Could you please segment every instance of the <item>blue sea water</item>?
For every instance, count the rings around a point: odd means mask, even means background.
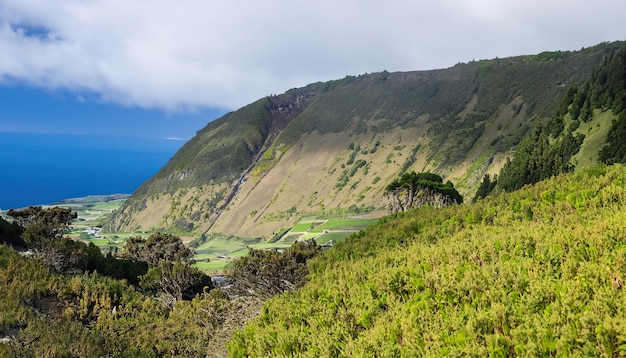
[[[183,145],[185,141],[174,140],[85,135],[13,133],[0,133],[0,209],[18,208],[33,205],[54,203],[63,199],[103,194],[132,193],[146,180],[155,174],[175,153]]]

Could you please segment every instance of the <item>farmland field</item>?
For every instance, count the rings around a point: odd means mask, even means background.
[[[343,241],[349,236],[353,233],[351,232],[331,232],[324,234],[316,239],[316,242],[321,245],[325,244],[332,240],[335,243]]]
[[[305,239],[314,239],[320,243],[320,240],[326,242],[332,239],[334,240],[339,239],[341,240],[346,238],[350,234],[358,231],[367,226],[377,222],[378,218],[362,218],[334,218],[323,221],[316,221],[321,224],[313,227],[301,234],[300,238]],[[303,223],[299,222],[289,233],[303,232],[294,230],[296,228],[303,227]],[[326,236],[333,234],[330,238]]]
[[[289,231],[293,233],[306,232],[310,230],[314,227],[314,222],[306,221],[304,222],[302,221],[298,223]]]
[[[256,249],[286,249],[299,239],[315,239],[318,244],[323,245],[330,241],[341,242],[350,235],[378,221],[378,218],[360,218],[334,218],[330,219],[316,218],[303,218],[277,242],[269,243],[259,239],[255,240],[216,236],[208,239],[194,248],[197,268],[211,272],[223,271],[233,259],[247,254],[249,248]],[[207,258],[211,262],[206,262]]]
[[[207,272],[222,272],[232,260],[247,254],[250,249],[284,249],[289,247],[298,240],[313,239],[322,246],[332,240],[334,244],[342,241],[352,234],[378,221],[378,217],[330,217],[316,216],[314,217],[304,217],[275,242],[268,242],[260,238],[253,239],[219,235],[215,234],[203,239],[190,237],[180,238],[190,245],[195,254],[196,267]],[[112,213],[120,207],[125,199],[105,200],[98,197],[88,197],[81,201],[66,203],[61,203],[57,206],[70,208],[77,213],[78,217],[71,227],[69,235],[86,243],[93,243],[104,251],[113,248],[121,249],[128,238],[134,236],[148,237],[151,232],[117,233],[113,234],[101,233],[99,229]]]

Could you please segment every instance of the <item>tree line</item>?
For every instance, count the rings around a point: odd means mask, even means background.
[[[607,54],[586,83],[579,87],[574,85],[568,89],[559,107],[553,117],[537,125],[531,134],[520,142],[512,159],[508,160],[497,176],[491,177],[486,174],[473,200],[482,198],[493,192],[505,191],[512,192],[528,184],[533,184],[559,174],[573,171],[575,165],[570,161],[578,151],[586,136],[575,132],[581,122],[588,122],[593,119],[594,110],[603,111],[612,111],[616,118],[611,125],[603,145],[598,150],[598,162],[606,164],[626,163],[626,92],[626,43],[618,49]],[[566,129],[565,121],[567,115],[571,120]]]
[[[70,224],[78,215],[70,209],[58,207],[44,209],[40,206],[32,206],[24,209],[11,209],[6,214],[14,219],[10,244],[20,246],[30,251],[47,266],[59,273],[69,274],[73,273],[94,272],[117,279],[124,279],[134,284],[138,284],[142,289],[159,295],[167,307],[172,307],[175,302],[182,299],[190,299],[202,291],[204,287],[211,288],[211,278],[192,266],[193,252],[183,244],[179,237],[170,234],[158,232],[146,239],[139,237],[132,237],[128,239],[122,251],[117,256],[112,252],[104,254],[92,243],[88,244],[65,236]]]

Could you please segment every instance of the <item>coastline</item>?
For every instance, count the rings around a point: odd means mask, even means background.
[[[111,193],[132,193],[145,181],[158,172],[185,142],[165,139],[121,137],[90,135],[15,133],[0,131],[0,164],[3,174],[0,178],[0,210],[55,203],[70,198],[79,198],[95,195],[111,195]]]

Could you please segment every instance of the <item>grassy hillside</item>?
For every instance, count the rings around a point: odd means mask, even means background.
[[[538,121],[553,114],[568,88],[582,84],[605,55],[618,47],[619,43],[603,44],[576,52],[553,52],[530,56],[488,60],[462,64],[443,70],[397,73],[379,73],[347,77],[340,80],[314,84],[260,100],[209,124],[184,146],[160,172],[141,186],[115,215],[105,229],[109,231],[148,231],[163,229],[186,235],[199,235],[206,232],[252,237],[272,237],[283,228],[295,224],[300,217],[338,209],[383,210],[387,207],[381,192],[384,185],[405,171],[434,171],[452,181],[462,194],[472,196],[485,173],[497,173],[509,153]]]
[[[479,200],[476,204],[435,209],[426,208],[386,217],[309,262],[310,281],[298,291],[276,297],[261,308],[260,298],[248,297],[229,299],[219,290],[205,291],[189,301],[181,300],[169,311],[159,297],[127,283],[94,273],[56,275],[35,258],[23,256],[3,245],[0,251],[0,356],[190,356],[225,355],[224,343],[241,324],[261,314],[255,322],[236,334],[230,345],[230,356],[447,356],[470,355],[480,356],[547,355],[574,356],[623,356],[626,352],[626,329],[624,279],[626,272],[626,190],[626,167],[617,165],[609,167],[595,167],[573,174],[563,175],[514,192]],[[347,221],[325,222],[312,219],[294,227],[294,235],[346,227]]]
[[[256,321],[237,334],[230,347],[231,356],[449,356],[469,355],[476,356],[621,356],[626,354],[626,324],[624,280],[626,276],[626,190],[626,168],[622,166],[593,168],[557,177],[517,191],[479,200],[476,204],[438,209],[426,208],[387,218],[329,250],[312,262],[310,282],[297,292],[279,296],[267,303]]]
[[[511,160],[504,165],[497,179],[494,192],[516,190],[527,184],[532,184],[561,173],[583,168],[598,162],[609,164],[619,163],[626,164],[626,147],[624,140],[626,133],[626,44],[609,53],[595,69],[589,79],[581,86],[572,85],[567,91],[555,114],[549,119],[541,121],[530,135],[526,136],[516,148]],[[476,196],[484,197],[486,188],[494,188],[487,176]]]

